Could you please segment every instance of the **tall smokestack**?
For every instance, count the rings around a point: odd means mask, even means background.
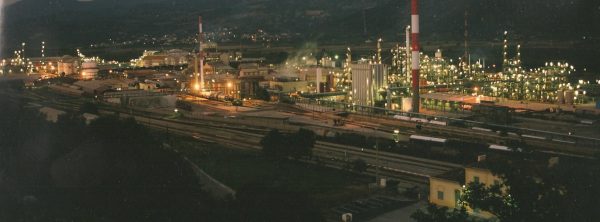
[[[419,23],[418,4],[418,0],[412,0],[411,9],[411,28],[412,32],[411,36],[412,44],[412,80],[413,98],[412,104],[413,112],[418,113],[419,111],[420,101],[419,90],[420,56],[419,33]]]
[[[200,77],[200,91],[204,91],[205,87],[204,86],[205,81],[204,80],[204,68],[203,70],[204,62],[204,54],[202,46],[204,40],[203,33],[203,29],[202,16],[199,16],[199,33],[198,37],[199,47],[199,55],[200,63],[199,61]]]
[[[468,57],[468,63],[467,70],[463,70],[465,71],[465,74],[471,75],[471,69],[469,49],[468,40],[469,35],[468,34],[468,9],[469,8],[465,9],[464,20],[464,50],[463,61],[467,59]]]
[[[411,30],[410,26],[411,25],[407,26],[405,32],[406,30],[406,58],[405,69],[406,71],[405,76],[407,83],[411,78],[411,70],[412,68],[410,64],[411,64],[411,55],[412,57],[411,50],[411,38],[410,40]]]

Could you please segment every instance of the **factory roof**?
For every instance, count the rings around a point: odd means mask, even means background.
[[[427,94],[423,94],[422,93],[421,98],[426,99],[431,99],[445,101],[459,102],[470,103],[479,103],[477,102],[477,98],[476,96],[462,95],[455,94],[441,93],[429,93]]]
[[[141,59],[144,60],[163,60],[168,57],[165,55],[147,55],[149,56],[145,56]]]
[[[151,75],[158,74],[159,72],[154,70],[148,69],[144,69],[140,70],[127,70],[123,72],[129,77],[138,77]]]
[[[458,169],[451,170],[446,172],[439,175],[432,176],[431,178],[434,179],[440,179],[457,182],[457,183],[462,184],[464,184],[465,176],[465,170],[462,168],[456,168]]]
[[[78,81],[73,84],[80,87],[81,87],[82,90],[89,93],[97,93],[113,88],[125,87],[134,82],[133,80],[129,79],[108,79],[106,80],[100,80],[82,81]]]
[[[244,63],[246,64],[241,64],[237,67],[240,69],[255,69],[259,68],[259,65],[256,63]]]

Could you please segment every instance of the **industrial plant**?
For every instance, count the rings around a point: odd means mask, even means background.
[[[0,190],[13,195],[4,199],[26,213],[38,209],[58,221],[93,219],[121,221],[149,220],[186,221],[190,218],[211,221],[418,221],[563,221],[573,215],[580,221],[593,221],[595,214],[575,214],[578,209],[597,206],[600,149],[600,72],[582,65],[589,62],[563,58],[561,52],[531,54],[533,46],[555,51],[559,41],[535,42],[515,26],[496,21],[502,28],[474,37],[479,27],[469,16],[476,13],[483,23],[487,17],[469,7],[496,8],[497,4],[466,1],[447,10],[458,26],[429,28],[431,20],[443,20],[445,15],[419,15],[442,3],[426,3],[422,11],[417,0],[402,1],[402,9],[391,0],[384,3],[363,1],[315,1],[309,8],[295,9],[305,3],[270,1],[230,1],[234,6],[210,8],[186,13],[189,2],[159,0],[151,3],[131,3],[136,8],[109,8],[133,14],[141,10],[144,22],[156,16],[167,35],[135,22],[135,35],[111,31],[109,40],[90,40],[89,47],[67,47],[65,41],[38,41],[19,40],[0,62],[0,99],[10,105],[0,105],[0,142],[0,160]],[[559,45],[566,48],[599,42],[591,35]],[[400,14],[401,19],[382,21],[377,13]],[[268,22],[248,29],[249,18],[260,20],[268,16]],[[160,9],[144,11],[156,6],[177,8],[175,17]],[[75,216],[63,216],[62,202],[74,208]],[[137,208],[127,220],[117,214],[122,209]],[[223,14],[240,25],[220,26]],[[356,32],[352,39],[339,30],[332,34],[325,32],[347,28]],[[433,29],[457,35],[451,41]],[[77,6],[99,4],[94,1],[77,1]],[[147,192],[170,201],[158,203]],[[291,19],[305,29],[294,30]],[[332,9],[344,11],[343,21]],[[282,12],[273,14],[268,6],[276,7]],[[21,0],[11,4],[19,6],[31,0]],[[229,15],[240,7],[244,13]],[[112,209],[113,195],[119,203]],[[385,28],[367,26],[376,22]]]

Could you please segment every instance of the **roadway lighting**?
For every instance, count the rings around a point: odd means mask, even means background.
[[[398,143],[400,139],[399,136],[400,131],[397,129],[395,131],[394,129],[393,138],[396,143]]]
[[[174,112],[177,113],[178,113],[179,110],[178,109],[174,109]]]

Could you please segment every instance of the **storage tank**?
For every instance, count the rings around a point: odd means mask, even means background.
[[[412,111],[412,98],[402,98],[402,102],[401,111],[405,112],[409,112]]]
[[[567,90],[565,93],[565,104],[569,105],[573,105],[574,104],[574,100],[575,94],[574,90]]]
[[[97,67],[97,63],[93,61],[86,61],[82,63],[81,70],[81,78],[84,79],[94,79],[97,75],[99,70]]]
[[[83,62],[82,67],[82,69],[97,69],[97,63],[93,61],[85,61],[87,62]]]
[[[64,73],[66,75],[70,75],[75,73],[75,67],[76,62],[75,58],[74,58],[70,56],[63,56],[57,64],[57,73],[60,74]]]
[[[557,103],[560,104],[564,104],[565,102],[565,94],[564,90],[558,90],[557,93]]]

